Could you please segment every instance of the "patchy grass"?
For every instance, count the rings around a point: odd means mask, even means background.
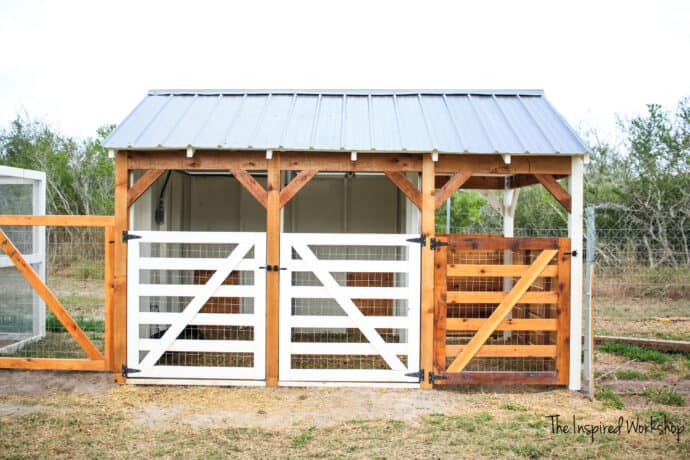
[[[613,342],[611,343],[605,343],[599,346],[600,350],[605,352],[623,356],[629,359],[635,359],[642,362],[652,362],[660,364],[667,363],[673,361],[673,355],[655,350],[649,349],[635,345]]]
[[[670,406],[687,406],[687,401],[685,397],[674,389],[669,387],[654,387],[645,389],[644,393],[642,394],[654,402]]]
[[[624,402],[622,398],[615,391],[608,387],[599,387],[596,392],[595,397],[598,400],[602,401],[605,407],[620,409],[624,409]]]
[[[513,402],[509,402],[500,407],[503,409],[513,411],[527,411],[528,409],[524,405],[517,403]]]
[[[643,380],[647,379],[646,374],[637,370],[620,370],[615,373],[616,377],[621,380]]]

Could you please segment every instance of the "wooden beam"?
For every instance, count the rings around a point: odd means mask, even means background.
[[[152,169],[146,171],[128,191],[128,207],[131,207],[142,194],[146,192],[150,187],[165,171],[161,169]]]
[[[453,304],[497,304],[505,300],[508,296],[508,292],[496,291],[449,291],[447,294],[447,302]],[[527,304],[556,304],[558,301],[558,293],[555,291],[531,291],[525,293],[520,299],[520,303]]]
[[[43,282],[10,240],[2,229],[0,229],[0,248],[14,264],[19,272],[31,287],[45,303],[68,332],[75,340],[91,360],[103,360],[105,359],[101,353],[95,346],[84,332],[72,318],[54,294]]]
[[[559,251],[557,264],[558,272],[557,282],[555,287],[558,293],[558,301],[557,318],[558,324],[556,338],[556,342],[558,349],[556,364],[557,379],[559,384],[567,385],[569,381],[570,337],[570,302],[571,268],[571,257],[566,253],[571,251],[570,238],[559,238]]]
[[[114,358],[113,347],[114,343],[113,328],[114,302],[113,290],[114,288],[114,257],[115,233],[112,226],[104,228],[104,338],[104,349],[106,370],[114,370]]]
[[[511,156],[511,164],[505,164],[500,155],[486,155],[464,154],[462,155],[441,155],[436,166],[436,173],[453,173],[459,171],[471,171],[475,174],[538,174],[555,174],[570,175],[571,167],[571,160],[569,156],[539,156],[535,155]]]
[[[127,157],[129,170],[138,170],[160,169],[165,170],[206,170],[225,171],[229,169],[258,170],[266,170],[267,161],[265,157],[265,151],[232,151],[196,150],[193,158],[187,158],[185,150],[176,150],[174,151],[131,151],[123,152]]]
[[[114,216],[88,216],[66,215],[0,215],[0,226],[60,226],[83,227],[106,227],[114,224]]]
[[[422,194],[412,182],[400,171],[383,171],[387,178],[396,185],[407,197],[416,206],[421,210],[422,204]]]
[[[434,359],[434,275],[435,270],[434,263],[434,251],[426,244],[421,249],[421,334],[420,367],[428,371],[433,369]],[[421,213],[421,233],[429,239],[434,237],[435,227],[435,202],[434,191],[435,163],[432,159],[430,154],[424,154],[422,168]],[[425,378],[421,384],[422,388],[428,389],[432,388],[432,384]]]
[[[280,211],[281,171],[281,156],[279,152],[274,152],[272,158],[268,163],[267,180],[267,203],[266,210],[267,214],[266,239],[266,265],[280,266],[280,234],[281,230]],[[266,384],[270,387],[278,386],[279,372],[279,305],[280,271],[267,271],[266,277]]]
[[[435,258],[434,263],[435,267],[434,288],[434,336],[433,340],[434,346],[434,373],[438,374],[445,372],[446,364],[446,347],[447,327],[452,320],[447,320],[447,260],[448,246],[441,246],[435,252]],[[438,237],[441,241],[445,241],[445,237]]]
[[[505,186],[505,178],[500,176],[471,176],[459,189],[495,190],[504,190]],[[451,176],[443,175],[437,175],[435,179],[435,185],[438,190],[448,183]]]
[[[448,264],[447,276],[454,277],[520,277],[529,269],[529,265],[507,265],[467,264],[460,265]],[[556,265],[548,265],[540,277],[556,277],[558,272]]]
[[[535,174],[534,176],[565,209],[570,213],[571,211],[571,196],[555,179],[551,174]]]
[[[557,254],[558,250],[543,250],[531,266],[529,271],[520,279],[505,297],[483,325],[472,338],[467,345],[447,369],[447,372],[462,372],[469,362],[476,354],[496,328],[504,319],[518,301],[521,301],[528,289],[548,264],[553,257]]]
[[[517,319],[513,318],[504,320],[496,326],[496,331],[557,331],[557,319]],[[471,318],[447,318],[446,329],[450,331],[474,331],[478,330],[486,323],[487,319]]]
[[[127,347],[127,247],[120,235],[129,228],[129,210],[127,197],[129,173],[127,152],[117,151],[115,161],[115,189],[114,246],[113,293],[113,361],[112,365],[114,380],[118,383],[126,383],[126,378],[122,376],[120,370],[127,361],[126,351]]]
[[[556,385],[556,376],[555,372],[463,372],[461,373],[448,374],[446,379],[442,380],[437,383],[444,384],[456,385],[460,384],[465,385],[472,384],[495,385],[516,385],[520,384],[531,385]]]
[[[511,177],[510,182],[510,188],[520,188],[540,183],[533,174],[516,174]],[[567,177],[567,175],[559,174],[554,174],[553,177],[558,180]]]
[[[482,345],[473,357],[480,358],[514,357],[531,358],[556,358],[556,345]],[[447,357],[453,357],[458,356],[467,347],[463,345],[447,345]]]
[[[515,251],[528,250],[558,249],[558,238],[533,238],[529,237],[523,238],[508,238],[497,235],[492,237],[491,235],[473,236],[451,235],[448,239],[451,249],[470,251],[499,250],[511,250]]]
[[[285,188],[280,191],[280,207],[282,208],[319,172],[316,170],[305,170],[296,175]]]
[[[467,171],[459,172],[453,175],[443,186],[435,195],[435,208],[437,209],[460,188],[463,186],[472,175],[472,173]]]
[[[0,368],[16,369],[45,370],[93,371],[105,371],[109,370],[106,366],[105,361],[101,360],[73,359],[30,358],[22,357],[0,357]]]
[[[244,188],[265,208],[267,207],[267,191],[253,176],[243,169],[231,169],[230,171],[233,175]]]
[[[284,170],[311,170],[341,172],[381,172],[386,171],[419,172],[422,168],[422,160],[420,154],[366,153],[358,152],[357,161],[352,162],[350,152],[282,152],[281,164]]]

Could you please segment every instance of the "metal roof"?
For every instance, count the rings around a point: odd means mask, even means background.
[[[198,149],[255,150],[294,150],[378,152],[420,152],[500,154],[585,154],[588,148],[571,127],[546,99],[541,90],[156,90],[150,92],[103,143],[106,148],[144,150],[193,148]]]

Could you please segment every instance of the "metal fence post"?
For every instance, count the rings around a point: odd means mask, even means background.
[[[595,209],[592,207],[587,207],[585,212],[586,224],[585,278],[584,333],[584,363],[583,367],[584,379],[584,389],[591,399],[594,394],[593,346],[594,342],[593,337],[593,291],[592,280],[595,261],[596,245]]]

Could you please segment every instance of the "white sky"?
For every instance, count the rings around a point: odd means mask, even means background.
[[[682,96],[690,95],[690,0],[605,1],[338,1],[255,1],[235,2],[187,1],[16,1],[0,2],[0,126],[5,126],[20,111],[43,119],[70,136],[89,136],[102,124],[120,122],[151,88],[540,88],[575,128],[596,128],[606,136],[613,132],[616,114],[632,115],[644,111],[646,102],[658,102],[672,109]]]

